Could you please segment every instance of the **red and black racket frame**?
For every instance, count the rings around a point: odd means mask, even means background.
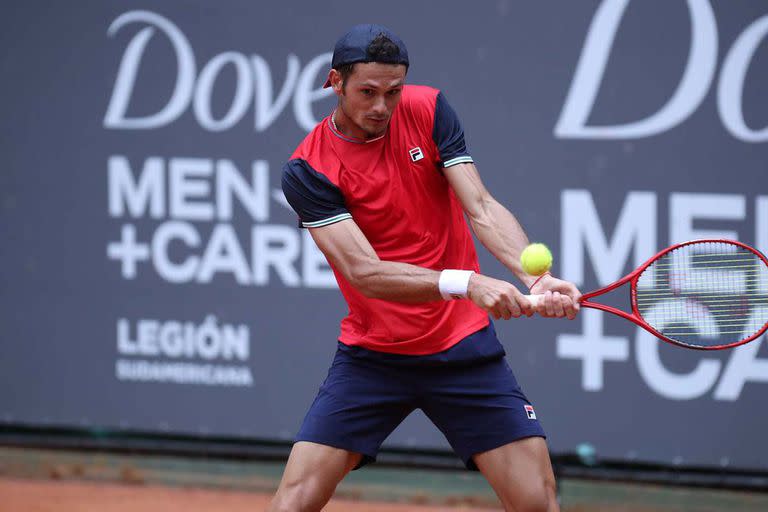
[[[651,333],[658,338],[674,345],[690,349],[703,350],[721,350],[740,346],[756,339],[765,333],[768,328],[768,322],[758,332],[747,338],[734,343],[721,345],[703,346],[687,344],[672,339],[662,334],[642,319],[637,302],[637,282],[642,274],[651,264],[665,255],[684,246],[705,243],[724,243],[734,245],[745,249],[754,254],[768,267],[768,258],[759,251],[741,242],[725,239],[702,239],[688,241],[670,246],[650,258],[635,270],[619,280],[607,286],[585,294],[579,300],[581,306],[600,310],[614,314],[632,322]],[[604,294],[630,282],[630,299],[632,314],[616,308],[603,304],[589,301],[588,299]]]

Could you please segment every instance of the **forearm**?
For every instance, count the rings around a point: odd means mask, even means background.
[[[418,303],[442,300],[438,287],[440,272],[409,264],[397,262],[377,260],[358,265],[352,272],[349,279],[352,285],[367,297],[405,303]]]
[[[520,255],[523,250],[529,244],[529,240],[521,225],[510,211],[489,195],[483,202],[482,207],[473,215],[468,216],[474,232],[482,244],[504,265],[508,268],[529,288],[537,278],[524,272],[520,263]]]
[[[357,269],[352,280],[354,286],[368,297],[404,303],[419,303],[443,300],[440,288],[453,297],[464,296],[497,319],[532,315],[534,310],[530,302],[524,299],[520,292],[510,283],[476,273],[459,273],[446,276],[445,272],[440,272],[408,264],[395,262],[377,261],[365,270]]]

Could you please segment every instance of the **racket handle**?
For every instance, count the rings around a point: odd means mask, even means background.
[[[534,308],[536,308],[537,307],[540,300],[541,298],[542,300],[543,295],[539,294],[535,294],[531,295],[525,295],[525,296],[531,303]]]

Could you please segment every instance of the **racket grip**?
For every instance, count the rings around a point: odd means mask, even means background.
[[[525,295],[525,296],[531,303],[534,308],[538,306],[540,299],[544,296],[540,294],[533,294],[531,295]]]

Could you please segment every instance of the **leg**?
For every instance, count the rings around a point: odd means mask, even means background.
[[[488,481],[503,504],[505,511],[524,512],[559,512],[559,507],[556,496],[555,481],[545,440],[540,437],[528,437],[476,455],[472,459]]]
[[[269,507],[269,512],[286,511],[320,511],[330,499],[336,487],[346,474],[354,468],[361,461],[362,455],[337,448],[309,442],[296,442],[293,447],[278,489]]]
[[[523,393],[505,359],[500,359],[457,368],[444,367],[420,374],[429,393],[422,408],[427,415],[445,435],[451,445],[469,469],[479,469],[490,483],[508,511],[520,512],[557,511],[554,482],[543,431],[532,406]],[[484,335],[493,336],[493,332],[489,331]]]
[[[362,464],[374,460],[382,442],[413,409],[413,389],[402,376],[378,365],[361,363],[342,351],[338,351],[327,377],[304,419],[298,433],[279,487],[270,507],[269,511],[319,511],[329,500],[338,484],[348,472]]]

